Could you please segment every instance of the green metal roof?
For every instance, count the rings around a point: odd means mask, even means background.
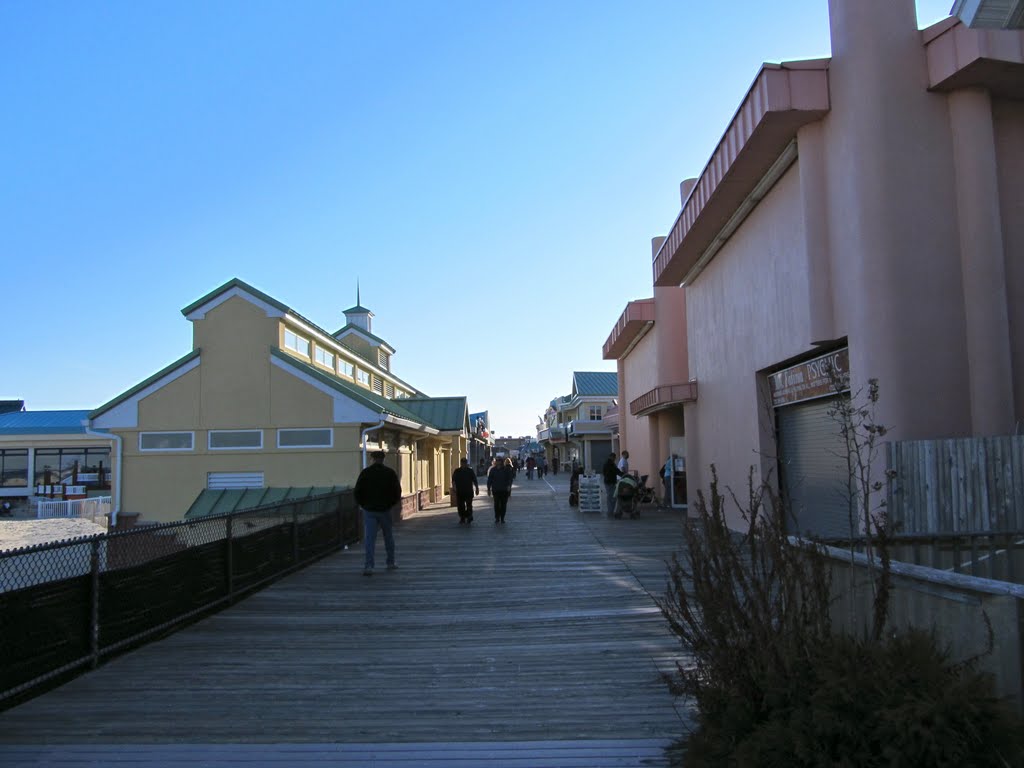
[[[287,305],[275,299],[238,278],[233,278],[183,309],[182,314],[186,316],[204,304],[216,298],[223,293],[234,288],[238,288],[273,306],[277,309],[298,319],[313,329],[341,343],[337,335],[348,329],[352,329],[371,340],[384,346],[391,355],[395,353],[394,348],[383,339],[353,324],[346,325],[333,334],[302,315]],[[393,374],[390,370],[380,369],[377,360],[361,354],[356,350],[347,345],[343,345],[368,363],[377,371],[388,375],[402,386],[419,393],[417,389]]]
[[[215,490],[203,489],[184,515],[185,520],[226,514],[291,500],[296,500],[345,490],[351,486],[338,486],[320,487],[305,487],[229,489]]]
[[[296,314],[289,307],[238,278],[233,278],[181,310],[182,314],[186,316],[204,304],[216,298],[225,292],[237,287],[271,305],[283,312],[289,312]]]
[[[467,397],[420,398],[405,398],[401,400],[402,405],[409,410],[419,415],[419,417],[434,427],[444,431],[448,431],[468,429],[467,423],[468,415]]]
[[[118,396],[88,414],[89,419],[95,418],[138,393],[157,381],[200,355],[200,349],[197,348]]]
[[[617,372],[573,372],[573,392],[579,396],[618,396]]]
[[[369,408],[381,413],[385,413],[417,422],[423,421],[417,414],[397,404],[395,400],[388,399],[372,391],[359,386],[349,381],[333,377],[304,362],[297,359],[275,347],[270,347],[272,355],[332,388]],[[403,398],[402,403],[407,402]]]

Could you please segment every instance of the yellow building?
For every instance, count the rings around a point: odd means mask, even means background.
[[[370,450],[386,450],[389,464],[399,472],[404,492],[402,514],[447,495],[450,474],[466,451],[470,432],[466,397],[430,398],[392,373],[393,348],[371,332],[372,313],[358,304],[345,312],[347,323],[332,335],[287,306],[236,278],[181,310],[193,326],[193,348],[188,354],[89,414],[89,428],[111,433],[115,463],[120,462],[120,484],[113,489],[115,516],[138,516],[141,523],[181,520],[204,490],[249,488],[326,487],[353,484]]]

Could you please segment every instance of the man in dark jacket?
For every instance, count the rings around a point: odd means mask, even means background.
[[[372,576],[375,564],[374,553],[378,528],[382,529],[387,557],[387,570],[396,570],[395,551],[391,511],[395,505],[399,503],[402,494],[400,482],[396,472],[384,464],[385,451],[375,451],[370,454],[372,461],[371,465],[363,469],[357,479],[354,491],[355,500],[363,511],[365,556],[363,576]]]
[[[452,474],[452,485],[455,493],[459,518],[459,524],[471,524],[473,517],[473,500],[475,495],[479,494],[479,486],[475,472],[470,468],[468,458],[462,458],[460,465]]]
[[[507,509],[507,505],[512,489],[514,476],[511,459],[506,458],[503,462],[499,461],[488,473],[487,486],[488,494],[494,498],[494,505],[495,523],[504,523]]]
[[[602,467],[602,474],[603,480],[606,490],[607,512],[607,516],[612,517],[615,507],[615,488],[621,473],[616,464],[616,453],[610,453]]]

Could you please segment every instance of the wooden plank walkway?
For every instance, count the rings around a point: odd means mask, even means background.
[[[504,526],[494,524],[489,499],[478,497],[475,524],[460,527],[453,507],[438,507],[419,513],[396,527],[399,570],[363,578],[361,548],[340,552],[282,580],[225,611],[110,662],[57,689],[0,714],[0,765],[129,766],[332,765],[572,766],[667,765],[664,748],[687,731],[687,704],[674,700],[658,677],[680,658],[679,646],[651,598],[665,591],[665,559],[682,543],[678,513],[646,509],[639,520],[614,520],[569,508],[566,475],[531,481],[519,478]]]

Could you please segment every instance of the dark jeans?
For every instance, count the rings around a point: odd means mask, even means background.
[[[457,508],[460,519],[467,519],[472,520],[473,516],[473,499],[474,495],[472,489],[467,493],[457,493]]]
[[[363,568],[371,570],[375,567],[374,553],[378,528],[382,531],[384,539],[387,565],[395,565],[395,545],[393,535],[393,523],[390,511],[386,512],[377,512],[363,509],[364,519],[364,552],[365,556]]]
[[[506,514],[507,506],[510,495],[510,491],[493,491],[492,494],[494,501],[494,509],[495,519],[503,521]]]

